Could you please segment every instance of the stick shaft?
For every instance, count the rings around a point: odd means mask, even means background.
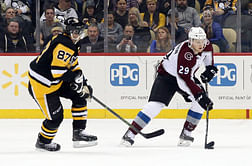
[[[150,138],[158,136],[163,134],[164,132],[164,130],[162,129],[156,131],[151,133],[146,134],[141,132],[141,131],[127,121],[114,111],[102,102],[97,98],[94,96],[91,97],[94,99],[94,100],[105,108],[111,113],[122,121],[135,131],[141,135],[146,138]]]
[[[205,148],[207,144],[208,135],[208,131],[209,119],[209,109],[207,106],[206,115],[206,128],[205,141]],[[205,83],[205,88],[207,96],[208,96],[208,85],[209,84]]]

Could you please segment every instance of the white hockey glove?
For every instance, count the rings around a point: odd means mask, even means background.
[[[78,73],[76,77],[74,78],[74,82],[70,83],[70,85],[71,89],[75,91],[81,96],[83,95],[81,94],[83,90],[81,89],[83,89],[83,85],[87,83],[84,83],[84,77],[82,73]]]
[[[89,85],[85,85],[83,88],[83,92],[82,90],[83,96],[84,98],[89,100],[90,102],[93,94],[93,90],[91,86]]]

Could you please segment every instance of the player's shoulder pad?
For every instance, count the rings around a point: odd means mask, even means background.
[[[70,37],[67,36],[62,34],[60,34],[56,36],[52,41],[53,43],[57,45],[58,43],[59,45],[59,43],[64,45],[70,48],[72,48],[74,45]]]

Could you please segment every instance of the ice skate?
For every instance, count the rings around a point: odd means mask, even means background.
[[[178,141],[178,146],[185,147],[189,147],[194,140],[194,138],[190,136],[185,134],[183,130],[182,132],[179,138],[180,138],[179,143]]]
[[[73,136],[72,140],[73,142],[73,146],[74,148],[78,148],[85,147],[94,146],[98,144],[97,141],[97,137],[89,134],[85,133],[83,129],[75,129],[77,130],[73,130]]]
[[[130,147],[134,144],[134,140],[132,138],[128,136],[128,133],[131,131],[127,131],[122,138],[122,140],[120,144],[123,146]]]
[[[52,143],[46,144],[42,142],[38,139],[37,140],[37,141],[35,145],[35,148],[36,146],[37,150],[46,151],[51,151],[52,152],[59,151],[61,147],[60,146],[60,145],[56,143]]]

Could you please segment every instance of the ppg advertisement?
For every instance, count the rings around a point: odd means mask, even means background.
[[[139,82],[139,67],[137,64],[133,63],[115,63],[110,66],[110,81],[113,86],[137,86]]]
[[[217,67],[218,71],[217,75],[216,75],[210,83],[210,85],[215,86],[235,86],[237,81],[237,69],[235,64],[233,63],[216,63],[215,66]]]

